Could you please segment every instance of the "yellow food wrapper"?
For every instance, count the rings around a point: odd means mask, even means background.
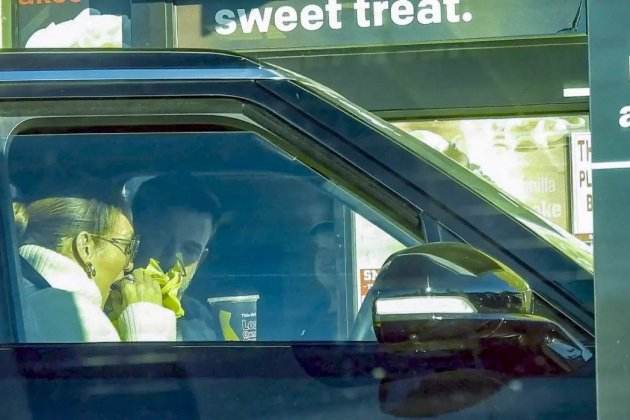
[[[149,276],[159,283],[161,289],[163,301],[163,306],[173,311],[177,318],[184,316],[185,312],[178,296],[179,289],[182,287],[185,274],[185,269],[179,258],[176,263],[168,272],[164,273],[158,261],[154,259],[150,259],[149,263],[146,268],[142,269],[145,275]]]

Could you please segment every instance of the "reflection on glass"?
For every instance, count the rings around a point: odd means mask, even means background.
[[[355,234],[356,276],[357,274],[356,292],[359,299],[358,304],[360,305],[375,281],[381,267],[389,256],[405,247],[404,245],[370,222],[356,213],[352,213],[354,217]]]
[[[570,229],[571,211],[569,195],[570,178],[568,162],[570,135],[574,132],[588,130],[588,120],[586,116],[565,116],[559,117],[508,118],[492,119],[405,121],[395,125],[474,172],[492,182],[502,190],[527,205],[549,221],[565,229]]]

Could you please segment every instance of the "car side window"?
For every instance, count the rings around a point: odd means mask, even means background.
[[[346,200],[351,191],[336,195],[338,185],[254,133],[242,131],[181,132],[115,132],[16,135],[9,152],[9,162],[21,276],[18,280],[26,342],[155,341],[348,341],[361,301],[387,255],[409,245],[409,235],[359,199]]]

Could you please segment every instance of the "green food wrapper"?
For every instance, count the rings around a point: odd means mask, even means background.
[[[150,259],[149,263],[146,268],[142,269],[145,275],[149,276],[160,284],[163,300],[163,306],[173,311],[177,318],[184,316],[185,312],[181,304],[178,294],[181,287],[182,287],[185,275],[185,269],[179,258],[173,267],[166,273],[162,270],[158,261],[154,259]]]

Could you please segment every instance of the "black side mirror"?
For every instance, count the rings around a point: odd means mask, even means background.
[[[380,383],[379,398],[382,411],[397,416],[432,416],[464,409],[490,397],[514,377],[568,373],[579,368],[592,358],[591,352],[554,320],[533,314],[533,294],[527,282],[504,264],[464,243],[436,243],[412,247],[393,254],[384,264],[357,317],[352,337],[355,341],[375,339],[404,356],[408,362],[405,370],[388,372]]]
[[[560,325],[549,319],[532,313],[532,292],[527,282],[504,264],[467,244],[459,243],[434,243],[409,248],[393,254],[384,264],[365,304],[371,305],[373,330],[379,342],[412,345],[427,351],[470,350],[478,354],[501,354],[511,350],[545,356],[563,372],[573,371],[592,358],[592,354]],[[512,375],[511,358],[488,359],[492,368]]]

